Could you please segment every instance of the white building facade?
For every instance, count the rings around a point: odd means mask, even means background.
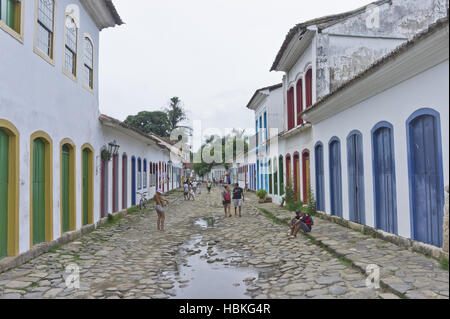
[[[17,255],[30,250],[33,246],[59,238],[64,234],[95,223],[108,214],[131,207],[137,203],[136,192],[147,190],[150,197],[158,187],[165,191],[178,187],[181,179],[181,162],[171,159],[171,145],[155,136],[139,134],[105,116],[100,116],[98,89],[99,34],[102,29],[123,24],[111,0],[0,0],[0,134],[0,234],[0,258]],[[109,143],[120,147],[116,156],[109,159]],[[136,165],[134,172],[132,165],[133,157]]]
[[[298,25],[290,31],[271,69],[284,72],[282,88],[283,93],[276,112],[282,119],[282,125],[278,138],[278,153],[268,169],[259,171],[257,189],[267,189],[265,180],[270,180],[269,193],[274,202],[278,202],[288,184],[292,187],[297,199],[306,204],[315,199],[318,210],[406,237],[437,246],[442,246],[442,231],[444,184],[448,186],[448,1],[426,1],[395,0],[377,2],[369,6],[338,15],[312,20]],[[249,104],[255,111],[255,119],[259,121],[263,100],[257,98],[259,89]],[[278,118],[268,122],[268,128],[278,128],[280,124]],[[375,86],[376,75],[381,83]],[[267,99],[276,93],[269,92]]]

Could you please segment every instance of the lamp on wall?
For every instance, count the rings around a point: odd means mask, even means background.
[[[109,143],[108,146],[109,144],[109,149],[108,149],[110,154],[114,156],[118,155],[118,152],[120,147],[117,143],[115,139],[114,141]]]

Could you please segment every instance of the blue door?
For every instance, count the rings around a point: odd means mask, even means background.
[[[257,167],[256,166],[257,171],[256,173],[257,179],[257,183],[256,188],[257,186],[257,191],[261,190],[260,189],[260,172],[259,168],[260,168],[259,160],[257,160],[257,165],[256,163]]]
[[[393,129],[392,125],[386,122],[382,122],[376,126],[372,131],[373,163],[374,196],[375,206],[375,223],[377,228],[390,233],[397,234],[398,230],[397,225],[396,183],[395,172],[395,161],[393,135]]]
[[[136,204],[136,158],[134,157],[132,157],[132,183],[131,187],[132,195],[132,206],[135,206]]]
[[[325,210],[325,184],[324,161],[324,156],[323,145],[322,143],[318,143],[315,148],[315,162],[316,184],[316,200],[317,210],[324,212]]]
[[[349,202],[349,213],[351,221],[365,225],[365,201],[364,180],[363,145],[362,134],[357,131],[353,131],[347,139],[347,149],[348,171]]]
[[[443,214],[444,200],[441,135],[440,130],[440,118],[438,113],[429,109],[425,109],[414,113],[407,122],[408,140],[408,152],[410,187],[411,215],[412,239],[442,248],[443,234]]]
[[[340,140],[335,137],[330,141],[329,148],[329,159],[330,181],[330,191],[331,215],[342,217],[342,190],[341,167],[341,159]]]

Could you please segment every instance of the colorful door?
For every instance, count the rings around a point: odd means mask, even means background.
[[[0,128],[0,258],[7,256],[7,249],[8,227],[8,202],[9,178],[8,174],[9,170],[9,136]]]
[[[258,191],[260,190],[260,172],[259,165],[260,167],[259,160],[257,160],[256,168],[257,170],[256,174],[257,178],[257,182],[256,186]]]
[[[280,156],[279,161],[279,177],[280,183],[279,181],[280,192],[280,196],[283,196],[284,194],[284,177],[283,160],[283,156]]]
[[[278,195],[278,167],[277,158],[275,157],[273,161],[274,179],[274,195]]]
[[[112,200],[113,212],[117,212],[119,209],[118,203],[119,197],[118,189],[119,187],[118,182],[119,184],[119,171],[118,173],[119,167],[119,157],[118,155],[114,155],[112,160],[113,162],[113,174],[112,178],[113,188],[113,198]]]
[[[431,110],[421,110],[413,115],[408,122],[408,146],[410,181],[410,188],[412,228],[412,239],[442,248],[443,234],[443,215],[444,199],[442,159],[442,152],[440,126],[440,119],[438,113]]]
[[[305,204],[309,204],[309,196],[312,194],[309,194],[311,182],[310,173],[310,153],[307,149],[302,154],[302,165],[303,185],[303,200]]]
[[[330,182],[330,189],[331,211],[331,215],[342,217],[342,191],[341,168],[341,163],[340,140],[336,139],[332,139],[329,145],[329,160]]]
[[[123,155],[122,160],[122,209],[126,209],[127,207],[127,187],[128,183],[127,172],[127,156],[125,155]]]
[[[132,165],[131,172],[132,176],[131,177],[132,181],[131,185],[132,199],[132,206],[135,206],[136,204],[136,161],[135,157],[132,157]]]
[[[288,154],[286,157],[286,186],[290,186],[292,187],[291,167],[291,156]]]
[[[362,133],[356,132],[350,134],[347,140],[347,149],[348,171],[349,202],[349,213],[351,221],[365,225],[365,202],[364,195],[365,197],[364,182],[363,145]]]
[[[299,155],[300,154],[296,153],[294,155],[293,171],[294,169],[294,193],[297,201],[300,200],[300,162]]]
[[[101,213],[101,217],[106,217],[108,213],[108,192],[109,186],[108,165],[109,161],[102,160],[101,163]]]
[[[89,177],[90,166],[89,155],[89,150],[84,149],[82,155],[83,166],[82,177],[82,193],[83,199],[82,206],[83,214],[82,212],[83,225],[85,225],[89,224],[89,202],[91,194],[90,188]]]
[[[395,162],[392,126],[387,123],[382,123],[375,127],[372,133],[373,145],[373,167],[375,203],[376,228],[383,230],[390,233],[397,234],[397,216],[396,193]]]
[[[321,211],[325,211],[325,183],[324,160],[324,151],[322,143],[318,143],[315,148],[315,161],[316,183],[316,200],[317,210]]]
[[[33,198],[32,206],[33,232],[32,236],[33,240],[33,245],[38,244],[45,241],[45,143],[39,138],[33,141],[33,189],[32,200]]]
[[[62,179],[61,177],[62,183],[61,187],[62,197],[62,223],[63,233],[68,232],[70,229],[70,169],[70,150],[66,144],[62,148],[62,164],[61,169]]]

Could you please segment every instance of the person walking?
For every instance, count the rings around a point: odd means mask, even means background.
[[[188,182],[185,182],[184,185],[184,200],[189,200],[188,195],[189,197],[189,186]]]
[[[159,189],[154,196],[153,199],[155,201],[156,205],[156,211],[158,216],[157,219],[157,229],[161,231],[165,231],[164,226],[165,219],[165,215],[164,206],[166,206],[170,203],[165,199],[163,198],[161,189],[160,191]]]
[[[189,189],[189,201],[192,197],[192,200],[196,201],[195,200],[195,189],[193,185],[191,185]]]
[[[233,191],[233,199],[235,211],[235,216],[237,216],[237,211],[239,207],[239,217],[241,217],[242,205],[244,201],[244,191],[239,185],[239,183],[236,183],[234,188]]]
[[[225,184],[224,189],[221,194],[223,204],[225,213],[225,217],[231,217],[230,207],[231,205],[231,193],[228,187],[228,185],[226,185]]]
[[[207,183],[208,194],[210,194],[212,185],[210,180],[208,180]]]

